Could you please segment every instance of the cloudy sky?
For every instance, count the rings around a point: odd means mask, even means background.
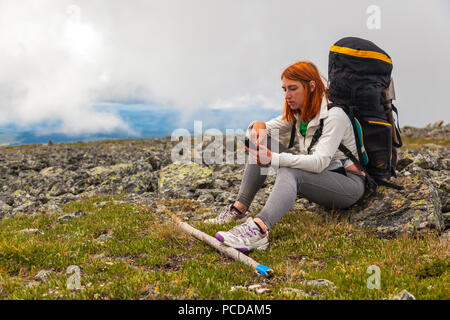
[[[281,110],[283,98],[279,76],[284,68],[298,60],[309,60],[317,64],[326,78],[329,47],[341,37],[356,36],[370,39],[389,53],[393,59],[397,99],[396,104],[400,112],[400,125],[422,126],[441,119],[448,123],[450,116],[446,94],[449,89],[450,59],[450,0],[413,1],[347,0],[342,1],[260,0],[136,0],[127,1],[86,0],[0,0],[0,127],[12,125],[25,129],[31,126],[52,126],[57,131],[71,134],[132,130],[132,126],[119,116],[113,106],[163,109],[172,111],[185,119],[206,109],[253,110],[258,120],[258,109]],[[379,8],[379,30],[374,19]]]

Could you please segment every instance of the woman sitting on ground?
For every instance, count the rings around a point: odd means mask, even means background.
[[[215,218],[206,221],[206,223],[225,223],[235,220],[248,219],[242,224],[238,225],[227,232],[221,231],[215,235],[217,239],[227,245],[246,252],[256,249],[262,250],[267,249],[269,242],[268,238],[269,230],[292,208],[298,196],[329,208],[345,208],[351,206],[363,196],[365,189],[365,175],[337,148],[341,142],[357,157],[357,150],[351,122],[343,110],[337,107],[329,109],[325,86],[315,65],[309,62],[302,61],[288,67],[281,75],[282,87],[285,92],[285,101],[283,114],[267,122],[255,121],[249,126],[250,140],[258,146],[259,150],[245,148],[256,162],[247,161],[237,200]],[[277,169],[277,177],[272,191],[264,207],[254,219],[248,216],[247,210],[268,175],[261,173],[261,166],[269,165]],[[271,131],[278,129],[280,134],[290,131],[294,122],[299,140],[300,154],[295,153],[271,137]],[[317,142],[307,151],[315,131],[319,128],[320,121],[323,120],[323,131]],[[277,143],[279,153],[273,152],[266,145],[274,147]]]

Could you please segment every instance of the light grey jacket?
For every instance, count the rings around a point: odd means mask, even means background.
[[[287,167],[302,169],[309,172],[320,173],[329,166],[332,161],[346,159],[344,165],[345,169],[353,164],[338,148],[341,142],[357,157],[357,151],[353,129],[350,120],[344,111],[340,107],[335,107],[328,110],[325,98],[321,106],[320,112],[309,122],[305,138],[300,133],[300,120],[296,114],[296,132],[299,142],[300,154],[282,153],[278,153],[272,150],[272,166]],[[280,115],[278,117],[266,122],[267,133],[272,135],[274,129],[278,129],[280,135],[292,130],[292,124],[286,120],[282,120]],[[322,136],[311,150],[311,154],[307,155],[307,150],[311,142],[313,136],[320,123],[320,119],[324,119],[324,124]],[[247,136],[254,122],[248,126]]]

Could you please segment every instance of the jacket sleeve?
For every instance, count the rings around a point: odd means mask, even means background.
[[[336,152],[344,136],[347,125],[346,119],[348,119],[346,116],[339,113],[332,113],[330,112],[327,118],[324,119],[324,126],[322,135],[319,140],[312,155],[302,154],[298,155],[287,153],[272,153],[272,166],[289,167],[296,168],[315,173],[321,173],[330,163],[332,158]]]
[[[267,135],[268,133],[270,135],[272,130],[274,129],[278,129],[279,130],[279,134],[282,134],[291,130],[292,126],[292,123],[286,120],[282,120],[282,115],[281,115],[277,117],[266,122],[265,121],[267,131]],[[248,127],[247,133],[247,137],[249,137],[250,132],[253,125],[255,121],[253,121]]]

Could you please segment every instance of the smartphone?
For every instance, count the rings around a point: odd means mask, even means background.
[[[259,147],[258,147],[246,137],[245,138],[245,146],[249,147],[247,148],[252,148],[254,150],[259,150]],[[267,147],[270,151],[271,147],[271,139],[268,139],[267,143]],[[265,137],[262,142],[263,143],[264,143],[264,139],[266,139]]]
[[[250,148],[254,150],[258,150],[259,148],[252,142],[251,142],[249,138],[245,137],[245,146],[248,148]]]

